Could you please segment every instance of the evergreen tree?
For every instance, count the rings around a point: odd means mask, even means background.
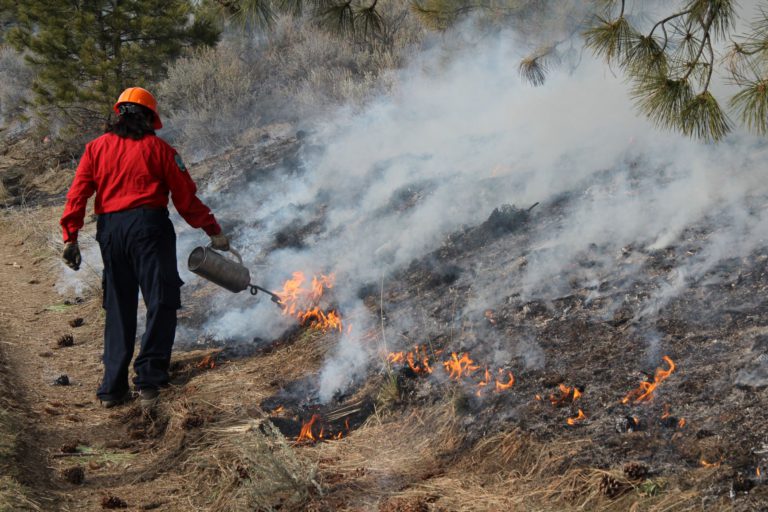
[[[54,105],[73,113],[77,110],[101,116],[108,113],[107,108],[127,86],[152,84],[163,76],[167,65],[187,47],[215,44],[219,32],[207,19],[194,16],[194,9],[190,2],[182,0],[86,0],[75,2],[64,0],[25,0],[9,7],[5,4],[3,12],[15,18],[16,24],[8,33],[7,40],[17,49],[25,52],[28,60],[37,70],[37,77],[33,85],[36,101],[41,106]]]
[[[378,0],[207,0],[202,4],[207,6],[216,5],[223,16],[227,19],[233,20],[242,26],[250,28],[267,29],[271,27],[278,13],[289,13],[295,16],[300,16],[306,13],[320,26],[332,32],[360,41],[370,41],[374,39],[381,39],[385,31],[385,20],[379,9],[381,5]]]

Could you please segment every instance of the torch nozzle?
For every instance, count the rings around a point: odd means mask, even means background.
[[[278,295],[260,286],[251,284],[250,287],[250,293],[253,295],[257,295],[258,291],[265,293],[270,296],[270,300],[282,308],[285,307]]]

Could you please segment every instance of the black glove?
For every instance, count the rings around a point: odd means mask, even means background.
[[[62,256],[67,266],[76,271],[79,270],[80,266],[82,260],[78,243],[76,241],[66,243]]]
[[[228,251],[230,246],[228,237],[225,235],[220,233],[220,234],[210,236],[211,244],[211,248],[222,251]]]

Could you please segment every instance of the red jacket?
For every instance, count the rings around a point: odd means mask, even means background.
[[[168,205],[169,191],[175,207],[188,224],[195,228],[203,228],[208,235],[220,234],[221,229],[210,209],[196,197],[196,186],[177,153],[171,146],[157,136],[148,135],[139,140],[119,137],[111,132],[99,137],[88,144],[78,166],[74,180],[68,193],[66,207],[60,222],[65,242],[77,241],[77,232],[82,228],[88,198],[96,191],[94,208],[96,214],[110,213],[140,207],[162,208]]]

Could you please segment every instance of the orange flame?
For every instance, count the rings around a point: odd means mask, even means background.
[[[345,435],[349,433],[349,418],[347,418],[345,422],[346,434],[342,429],[335,434],[329,432],[326,438],[325,425],[322,425],[322,419],[320,415],[314,414],[311,419],[303,424],[299,435],[296,439],[295,444],[308,443],[314,443],[323,440],[337,440],[342,439]],[[320,426],[319,431],[315,434],[318,425]]]
[[[678,428],[682,428],[686,425],[686,421],[684,418],[680,418],[678,422]]]
[[[404,352],[402,351],[389,353],[386,357],[387,362],[395,364],[408,364],[409,368],[415,373],[420,374],[431,374],[433,370],[429,361],[429,355],[425,346],[420,346],[416,345],[412,351]]]
[[[514,385],[515,381],[514,376],[511,371],[507,371],[507,375],[508,377],[506,382],[503,382],[504,375],[503,370],[498,369],[499,376],[496,380],[495,387],[495,391],[498,393],[510,389]]]
[[[413,350],[406,352],[392,352],[386,355],[387,363],[406,364],[417,374],[431,374],[433,369],[430,363],[430,358],[426,346],[417,346]],[[470,377],[481,367],[470,358],[469,354],[463,352],[460,358],[457,353],[453,352],[450,358],[441,362],[451,380],[458,380]],[[490,388],[491,382],[495,380],[493,388],[497,393],[510,389],[515,384],[515,378],[512,372],[501,369],[497,369],[498,374],[494,379],[493,372],[486,366],[481,379],[475,378],[477,389],[475,393],[477,397]],[[437,350],[435,354],[440,355],[443,350]]]
[[[719,467],[722,463],[720,462],[711,463],[702,458],[700,461],[700,465],[703,467],[711,468],[715,467]]]
[[[317,305],[323,295],[325,290],[334,288],[334,274],[314,276],[309,284],[305,286],[306,278],[303,272],[294,272],[292,278],[284,283],[282,291],[277,293],[283,307],[283,314],[296,318],[304,326],[323,331],[336,330],[342,333],[343,323],[340,315],[336,310],[324,311]]]
[[[652,400],[654,391],[660,383],[667,379],[674,371],[676,367],[673,361],[667,355],[663,356],[663,360],[668,364],[669,368],[666,370],[660,367],[656,369],[653,382],[644,381],[640,383],[639,387],[631,391],[622,399],[622,403],[626,404],[633,401],[635,403],[647,402]]]
[[[756,477],[760,478],[761,476],[761,472],[760,467],[757,467],[756,470]]]
[[[431,374],[433,371],[429,363],[429,358],[426,347],[418,345],[414,347],[414,351],[408,352],[406,359],[410,369],[416,373],[422,373]]]
[[[455,352],[453,352],[450,360],[443,362],[443,364],[451,379],[458,380],[463,376],[469,376],[480,367],[475,365],[473,360],[469,358],[468,354],[464,353],[460,359]]]
[[[566,422],[569,426],[573,426],[574,425],[578,422],[582,421],[586,419],[586,416],[581,409],[578,409],[578,414],[576,417],[567,419]]]
[[[570,399],[571,402],[575,402],[581,395],[581,393],[575,386],[571,387],[561,383],[559,387],[561,394],[559,397],[554,394],[550,394],[549,399],[553,406],[559,406],[564,404]]]
[[[310,441],[315,442],[322,437],[323,432],[322,428],[318,437],[313,434],[312,428],[315,423],[320,419],[320,415],[314,414],[309,421],[303,424],[299,435],[296,440],[297,443],[304,441]]]
[[[489,383],[491,378],[491,374],[489,371],[487,366],[486,366],[484,374],[484,379],[476,385],[479,387],[476,393],[477,396],[481,396],[482,391],[484,387],[486,387]]]
[[[214,369],[216,365],[215,358],[213,355],[209,354],[202,359],[197,363],[196,367],[199,369]]]

